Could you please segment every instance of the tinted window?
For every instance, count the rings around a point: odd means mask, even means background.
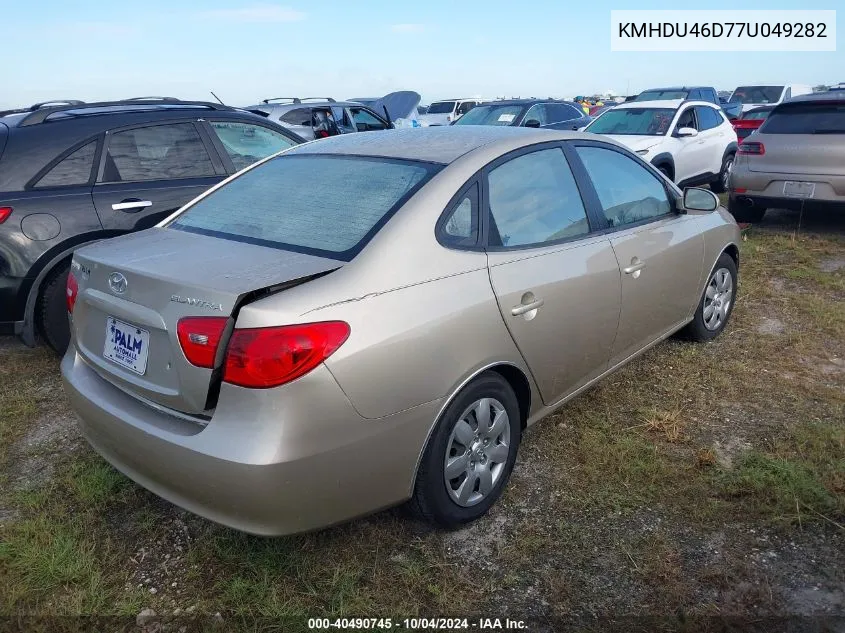
[[[585,131],[602,134],[633,135],[665,135],[668,131],[676,110],[672,109],[638,108],[625,108],[606,111],[601,117],[596,119],[587,127]]]
[[[711,102],[715,104],[719,104],[720,102],[718,95],[714,89],[707,89],[702,91],[703,99]]]
[[[757,103],[762,104],[779,102],[781,96],[784,90],[784,86],[743,86],[737,88],[731,96],[730,102],[739,102],[744,104]]]
[[[651,90],[640,93],[633,101],[670,100],[681,99],[686,99],[689,91],[683,90]]]
[[[312,118],[310,108],[300,108],[291,110],[280,117],[281,121],[290,125],[307,126],[311,126]]]
[[[698,121],[699,129],[701,131],[715,128],[722,124],[722,119],[716,110],[712,108],[704,106],[696,106],[695,109]]]
[[[690,107],[683,111],[680,115],[676,126],[676,130],[682,128],[689,128],[698,129],[694,112],[694,108]]]
[[[489,242],[491,246],[520,246],[548,242],[585,234],[589,231],[585,210],[573,176],[562,150],[554,148],[521,155],[493,169],[488,176],[489,204],[491,219]]]
[[[218,122],[209,122],[232,161],[236,170],[242,169],[277,152],[292,146],[294,142],[282,134],[261,126],[236,122]]]
[[[775,134],[845,134],[845,104],[803,104],[777,108],[771,112],[760,128],[760,133]]]
[[[350,259],[396,209],[403,198],[417,190],[437,169],[429,164],[355,157],[282,155],[250,170],[196,203],[167,226],[172,228],[292,250],[327,254],[340,259]]]
[[[456,102],[452,101],[445,101],[443,102],[437,102],[433,103],[428,107],[427,114],[451,114],[455,108]]]
[[[97,141],[92,141],[72,153],[56,165],[36,183],[36,187],[53,187],[79,185],[88,183],[91,174]]]
[[[477,190],[476,184],[463,196],[452,209],[442,228],[441,241],[450,245],[457,245],[473,246],[477,244],[478,235]]]
[[[753,110],[743,113],[740,117],[741,120],[762,120],[766,119],[771,111],[770,109],[759,109],[757,110]]]
[[[632,159],[616,151],[593,147],[577,147],[576,150],[583,163],[596,190],[606,218],[610,226],[617,227],[635,223],[669,213],[672,207],[666,191],[655,175]]]
[[[552,123],[562,122],[574,119],[579,118],[584,114],[565,104],[547,104],[546,108],[549,114],[549,122]]]
[[[520,120],[520,116],[526,106],[520,105],[482,105],[476,107],[456,121],[455,125],[491,125],[508,126],[513,125]]]
[[[456,114],[463,115],[469,111],[475,106],[475,102],[463,102],[457,109]]]
[[[366,110],[358,109],[352,109],[352,116],[359,131],[380,130],[386,129],[386,124]]]
[[[191,122],[169,125],[152,126],[124,131],[113,134],[108,144],[108,151],[103,177],[104,182],[165,180],[209,176],[215,175],[213,165],[199,134]]]
[[[691,91],[690,90],[689,96],[686,98],[693,100],[698,100],[703,99],[701,90],[695,89]]]

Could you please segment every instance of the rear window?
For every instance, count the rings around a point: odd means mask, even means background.
[[[436,165],[410,161],[344,156],[311,155],[307,156],[286,155],[275,158],[245,173],[193,205],[169,224],[170,228],[288,250],[326,256],[347,261],[354,257],[401,205],[440,169]]]
[[[785,86],[741,86],[736,89],[730,98],[730,103],[754,104],[777,103],[780,99]]]
[[[801,105],[792,105],[774,110],[768,117],[760,128],[760,133],[775,134],[845,134],[845,104],[803,104]]]
[[[639,101],[668,100],[686,99],[689,91],[683,90],[652,90],[650,91],[646,91],[637,96],[634,100]]]

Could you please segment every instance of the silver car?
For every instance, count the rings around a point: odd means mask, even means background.
[[[199,197],[155,228],[82,248],[74,254],[67,292],[73,342],[62,362],[63,381],[86,438],[103,457],[142,486],[190,511],[239,530],[270,536],[318,528],[407,501],[423,517],[448,527],[468,522],[484,514],[500,495],[510,475],[524,429],[667,336],[682,329],[694,340],[709,341],[726,327],[737,291],[738,226],[709,191],[690,188],[684,193],[623,146],[591,135],[530,129],[469,126],[344,135],[292,148],[242,171]]]

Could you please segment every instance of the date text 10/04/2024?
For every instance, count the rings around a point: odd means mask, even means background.
[[[308,623],[308,628],[317,630],[324,629],[359,629],[372,630],[376,629],[437,630],[468,630],[487,631],[510,630],[528,630],[527,623],[522,620],[506,618],[480,618],[473,620],[466,618],[406,618],[402,619],[382,618],[309,618]]]

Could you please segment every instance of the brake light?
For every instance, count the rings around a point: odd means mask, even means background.
[[[749,141],[740,143],[738,149],[738,154],[747,155],[765,155],[765,148],[764,144],[760,142]]]
[[[349,324],[339,321],[333,321],[288,326],[234,330],[229,345],[225,363],[224,382],[248,388],[267,388],[281,385],[307,374],[334,353],[347,339],[350,333]]]
[[[179,320],[177,324],[177,335],[185,357],[193,365],[205,368],[214,368],[217,349],[229,319],[225,317],[186,317]]]
[[[0,224],[6,221],[13,211],[13,207],[0,207]]]
[[[74,308],[78,293],[78,283],[72,271],[68,273],[66,288],[66,300],[67,310],[69,314],[73,313]]]

